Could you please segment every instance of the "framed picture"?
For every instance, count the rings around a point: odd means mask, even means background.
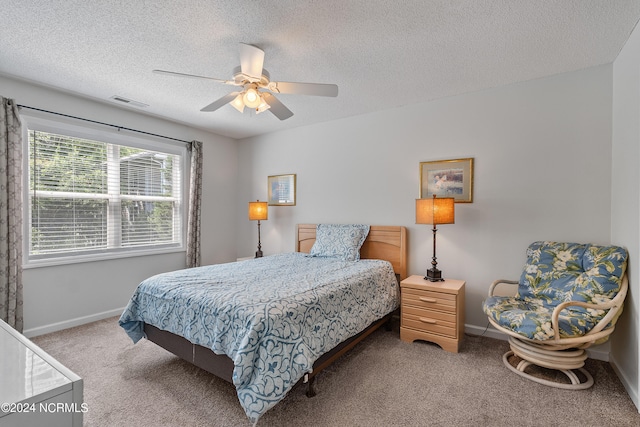
[[[453,197],[456,203],[473,203],[473,158],[434,161],[420,163],[420,198],[431,198],[434,194],[439,197]]]
[[[268,177],[268,206],[296,206],[296,174],[288,174],[286,175],[277,175]]]

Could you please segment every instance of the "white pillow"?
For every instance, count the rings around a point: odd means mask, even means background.
[[[310,256],[319,257],[332,257],[347,261],[356,261],[360,259],[360,249],[366,238],[370,229],[369,225],[359,224],[349,224],[345,225],[339,224],[318,224],[316,231],[316,240],[310,251]]]

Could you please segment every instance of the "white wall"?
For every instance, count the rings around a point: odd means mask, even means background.
[[[640,32],[635,31],[613,66],[607,65],[504,87],[262,136],[237,142],[230,139],[157,118],[0,76],[0,95],[15,99],[18,103],[187,140],[196,139],[204,141],[203,264],[232,261],[238,256],[250,256],[256,251],[256,224],[246,219],[247,201],[267,198],[267,175],[296,173],[298,178],[297,207],[270,207],[269,220],[262,223],[262,241],[265,254],[294,250],[295,224],[310,222],[397,224],[409,227],[409,274],[424,274],[432,256],[430,227],[414,225],[414,199],[418,197],[419,161],[475,157],[474,204],[456,204],[456,224],[438,227],[438,265],[447,277],[467,280],[466,322],[469,329],[482,331],[487,322],[479,307],[490,282],[497,278],[517,278],[524,260],[524,250],[531,241],[542,239],[621,244],[629,249],[631,289],[628,303],[612,341],[612,362],[637,406],[638,402],[638,289],[634,273],[639,254],[640,178],[637,166],[640,160]],[[119,313],[139,281],[153,274],[184,267],[184,253],[179,253],[24,270],[25,330],[31,336]]]
[[[236,200],[237,146],[235,140],[142,114],[134,110],[128,110],[8,78],[0,76],[0,95],[14,99],[20,104],[103,122],[189,141],[195,139],[203,142],[204,183],[202,213],[203,242],[202,247],[202,264],[208,264],[236,260],[235,233],[236,212],[229,200]],[[119,314],[140,281],[156,273],[185,267],[185,252],[171,254],[136,257],[125,259],[26,269],[23,273],[24,291],[24,312],[25,334],[30,336],[63,328],[105,317]]]
[[[640,259],[640,175],[638,167],[640,163],[640,29],[636,28],[614,63],[613,70],[613,166],[612,195],[612,240],[626,247],[630,256],[628,270],[630,288],[623,313],[611,340],[611,359],[614,366],[636,406],[640,408],[638,393],[639,375],[639,352],[640,306],[640,286],[638,282],[638,267]]]
[[[293,251],[295,224],[326,222],[346,223],[359,222],[380,225],[405,225],[409,232],[409,274],[424,274],[432,256],[431,227],[415,225],[414,206],[419,190],[419,161],[475,157],[474,203],[456,205],[456,224],[438,227],[438,266],[446,277],[466,280],[466,323],[480,332],[488,325],[480,306],[491,282],[499,278],[518,278],[524,262],[526,245],[538,239],[609,244],[611,221],[611,142],[612,66],[606,65],[585,70],[406,107],[271,134],[240,141],[239,156],[242,172],[239,178],[238,213],[244,217],[248,200],[267,199],[267,175],[297,173],[297,207],[270,207],[269,220],[263,222],[262,244],[265,254]],[[238,256],[249,256],[256,250],[256,224],[240,217],[238,224]]]

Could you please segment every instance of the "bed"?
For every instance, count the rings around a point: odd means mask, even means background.
[[[299,382],[308,383],[308,396],[314,395],[313,382],[317,374],[375,330],[386,323],[399,304],[398,281],[406,278],[406,228],[399,226],[326,225],[302,224],[297,226],[296,252],[237,262],[182,270],[153,276],[139,285],[118,322],[135,342],[144,337],[193,364],[235,385],[240,403],[250,420],[256,423],[260,416],[280,401]],[[358,249],[355,253],[350,245],[347,252],[334,255],[335,241],[354,241]],[[361,228],[363,236],[359,236],[351,227]]]

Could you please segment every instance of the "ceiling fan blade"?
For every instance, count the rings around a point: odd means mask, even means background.
[[[316,96],[336,97],[338,94],[338,86],[334,84],[305,83],[287,82],[270,82],[268,88],[274,92],[288,94],[296,94]]]
[[[264,61],[264,51],[255,46],[243,43],[240,43],[240,62],[241,72],[246,75],[257,79],[261,79]]]
[[[285,120],[293,116],[293,112],[292,112],[274,96],[266,91],[262,93],[264,101],[270,106],[269,111],[275,115],[275,116],[281,120]]]
[[[211,112],[216,110],[232,101],[237,95],[242,92],[233,92],[226,95],[201,109],[200,111],[205,112]]]
[[[205,79],[227,84],[236,85],[235,81],[231,80],[225,80],[211,77],[188,74],[169,71],[161,70],[153,70],[153,73],[165,75],[181,77],[185,77],[197,79]]]

